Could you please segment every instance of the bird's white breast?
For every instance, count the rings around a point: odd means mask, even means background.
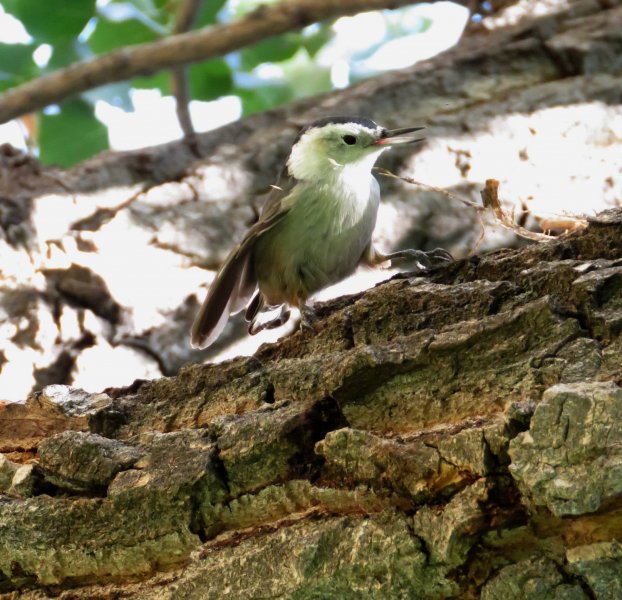
[[[347,276],[353,272],[370,240],[375,225],[380,196],[378,184],[367,165],[347,165],[340,168],[320,182],[300,182],[291,194],[291,209],[274,228],[268,231],[257,241],[255,251],[255,268],[260,288],[270,303],[277,304],[283,302],[297,304],[296,298],[305,299],[311,294]]]

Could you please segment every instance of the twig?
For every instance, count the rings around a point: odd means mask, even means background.
[[[507,229],[511,230],[521,237],[535,241],[542,241],[555,239],[555,236],[551,236],[546,234],[533,232],[517,224],[503,211],[498,195],[499,181],[495,179],[487,179],[485,183],[484,189],[480,191],[484,207],[491,210],[496,218],[497,222]]]
[[[412,178],[403,176],[399,176],[383,168],[374,168],[381,175],[392,178],[401,180],[408,183],[412,184],[434,191],[454,200],[458,201],[467,206],[480,212],[484,212],[486,210],[484,206],[465,198],[460,197],[441,188],[420,182]]]
[[[183,33],[191,30],[195,23],[202,0],[182,0],[179,5],[175,18],[175,24],[172,32],[175,34]]]
[[[176,111],[178,120],[184,136],[188,140],[190,148],[197,157],[200,153],[197,142],[195,138],[195,132],[189,110],[190,95],[189,90],[189,85],[186,66],[179,66],[171,69],[171,87],[176,103]],[[202,0],[182,0],[177,11],[175,25],[173,31],[174,34],[180,34],[191,30],[196,20]]]
[[[190,97],[186,67],[176,67],[171,70],[171,89],[176,102],[176,112],[179,123],[183,133],[186,138],[190,138],[194,136],[195,132],[189,111],[189,105]]]
[[[238,21],[171,36],[151,43],[120,49],[93,59],[78,63],[23,84],[0,95],[0,124],[76,94],[108,83],[126,80],[138,76],[152,74],[161,70],[213,58],[286,32],[302,28],[310,24],[334,17],[383,8],[396,8],[412,3],[412,0],[284,0],[278,4],[259,7]]]
[[[409,177],[398,176],[385,169],[374,168],[381,175],[397,179],[440,193],[449,198],[457,201],[479,212],[481,224],[481,213],[490,212],[495,218],[495,222],[503,227],[512,231],[518,236],[535,241],[544,241],[556,239],[556,236],[531,231],[516,223],[513,218],[507,215],[503,210],[498,195],[499,181],[494,179],[486,180],[484,189],[480,192],[483,204],[481,205],[468,199],[460,197],[443,189],[420,182]],[[587,227],[587,219],[567,216],[540,220],[540,226],[554,224],[556,228],[563,228],[570,232]],[[482,242],[483,234],[478,241],[475,248]]]
[[[481,228],[481,232],[478,238],[475,243],[469,251],[467,256],[472,256],[476,254],[479,248],[485,237],[486,230],[484,222],[481,214],[478,214],[478,220]]]

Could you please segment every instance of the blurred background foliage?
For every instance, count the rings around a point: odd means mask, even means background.
[[[342,19],[271,38],[223,57],[191,65],[187,69],[192,101],[209,102],[225,97],[238,98],[238,118],[304,97],[347,85],[387,68],[407,66],[403,64],[394,65],[383,57],[388,43],[405,41],[427,30],[432,22],[417,5],[396,11],[383,11],[361,15],[358,23]],[[172,33],[180,0],[10,0],[0,0],[0,7],[17,21],[11,20],[14,27],[23,28],[22,43],[0,43],[0,92],[57,69],[121,48],[157,40]],[[28,130],[30,147],[45,164],[71,165],[109,147],[108,129],[96,113],[97,104],[102,102],[127,112],[135,111],[135,90],[157,90],[163,97],[171,94],[170,73],[160,72],[153,75],[97,88],[56,106],[51,106],[33,118],[22,119],[22,126]],[[202,0],[194,28],[200,28],[237,19],[267,0]],[[405,54],[397,46],[394,55]],[[207,129],[195,123],[198,131]]]

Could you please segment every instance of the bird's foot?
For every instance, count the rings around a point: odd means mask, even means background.
[[[313,308],[303,303],[300,308],[300,313],[301,317],[300,324],[300,330],[309,330],[315,332],[316,330],[315,325],[318,320],[318,317],[315,312]]]
[[[391,267],[398,266],[394,263],[404,262],[415,263],[415,270],[422,271],[426,271],[432,268],[447,265],[455,260],[450,253],[443,249],[438,248],[427,252],[422,250],[408,249],[399,251],[386,255],[385,259],[391,261]]]
[[[290,319],[291,311],[284,305],[282,305],[278,316],[268,321],[261,323],[257,323],[256,318],[248,324],[248,331],[250,335],[255,335],[264,330],[269,330],[277,328],[285,324]]]

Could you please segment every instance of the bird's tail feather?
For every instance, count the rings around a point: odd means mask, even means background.
[[[255,290],[256,282],[248,252],[237,252],[230,256],[216,276],[193,324],[191,334],[191,344],[197,348],[205,348],[215,341],[224,328],[230,315],[244,308]]]

